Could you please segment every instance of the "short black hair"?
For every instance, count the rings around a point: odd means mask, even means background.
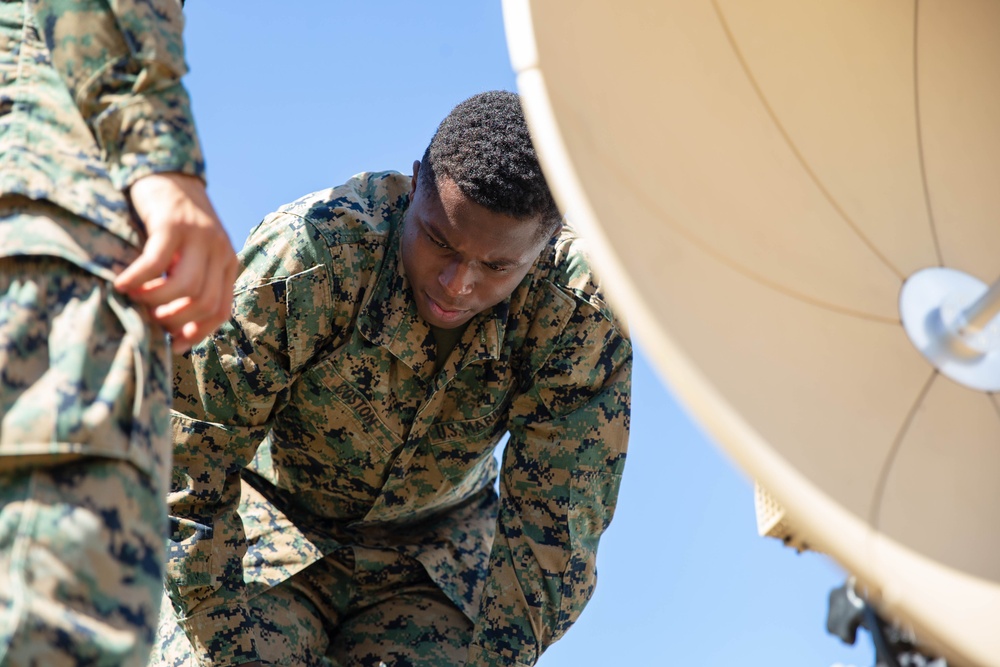
[[[437,190],[437,179],[447,175],[466,197],[493,212],[521,219],[540,215],[544,233],[550,231],[561,221],[561,216],[544,177],[527,127],[518,95],[510,91],[495,90],[477,94],[457,105],[440,124],[422,158],[418,181],[432,193]]]

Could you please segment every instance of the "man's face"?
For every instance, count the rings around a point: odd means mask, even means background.
[[[419,162],[415,162],[411,189],[411,203],[405,215],[402,242],[402,260],[420,316],[432,326],[449,329],[458,327],[507,298],[525,276],[547,242],[548,236],[539,233],[539,216],[521,220],[489,210],[465,197],[449,177],[438,178],[436,193],[429,193],[427,187],[418,187]]]

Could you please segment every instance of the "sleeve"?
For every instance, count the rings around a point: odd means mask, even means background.
[[[186,72],[182,34],[184,20],[180,0],[29,0],[41,33],[51,54],[53,66],[59,72],[95,138],[110,169],[111,179],[117,188],[124,190],[140,177],[157,172],[180,172],[204,178],[204,164],[187,93],[180,80]]]
[[[597,576],[595,562],[599,538],[611,521],[623,470],[629,429],[632,350],[628,338],[596,310],[583,303],[577,307],[548,357],[541,362],[527,389],[513,402],[510,435],[505,451],[500,480],[501,498],[496,534],[468,661],[469,667],[527,667],[534,664],[545,649],[562,636],[575,621],[593,593]]]
[[[174,463],[172,487],[168,499],[172,530],[167,568],[167,588],[180,624],[193,644],[199,664],[236,665],[256,659],[255,628],[247,616],[242,561],[246,548],[244,531],[237,511],[240,498],[240,471],[251,459],[286,400],[288,389],[321,342],[330,335],[331,283],[327,247],[309,243],[307,225],[300,219],[279,214],[267,219],[251,236],[240,256],[243,268],[236,285],[232,318],[213,336],[180,358],[174,373]]]

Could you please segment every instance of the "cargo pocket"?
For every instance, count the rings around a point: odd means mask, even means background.
[[[120,322],[124,332],[109,377],[121,382],[129,390],[121,395],[122,409],[129,411],[128,422],[120,427],[128,433],[127,458],[156,481],[158,493],[163,497],[169,488],[171,469],[170,398],[171,385],[170,381],[171,361],[166,335],[160,327],[146,320],[138,308],[125,302],[124,298],[109,288],[108,305]]]
[[[458,484],[465,480],[486,458],[491,456],[506,430],[499,426],[499,419],[506,414],[505,404],[502,405],[489,414],[480,418],[436,424],[428,429],[428,446],[443,477],[453,484]]]
[[[90,455],[128,461],[153,478],[160,496],[165,492],[170,456],[169,425],[169,360],[164,334],[153,342],[150,331],[161,331],[144,320],[143,313],[103,279],[60,260],[39,264],[34,292],[21,300],[20,345],[32,348],[5,371],[20,376],[21,388],[5,412],[2,453],[17,455],[6,459],[34,465],[52,465]]]

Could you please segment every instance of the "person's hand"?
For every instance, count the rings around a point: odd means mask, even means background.
[[[175,351],[183,352],[208,335],[229,318],[232,301],[232,288],[238,269],[238,262],[229,239],[208,198],[203,181],[195,177],[177,173],[161,173],[145,176],[132,184],[129,193],[135,211],[146,227],[148,237],[141,255],[116,278],[115,288],[149,307],[153,318],[170,333]]]

